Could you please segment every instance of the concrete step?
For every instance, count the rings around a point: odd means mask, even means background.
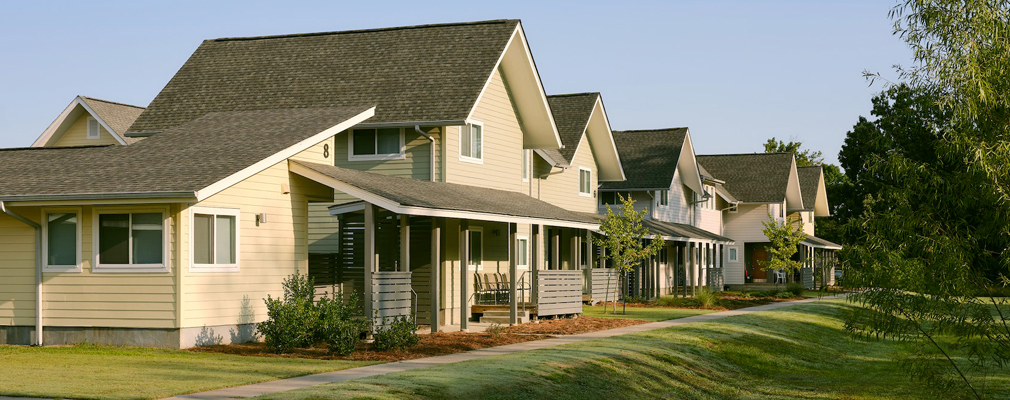
[[[489,323],[508,324],[511,322],[510,311],[506,310],[502,311],[496,310],[487,310],[482,315],[479,321],[482,323]],[[519,310],[517,313],[517,323],[524,323],[529,321],[529,313]]]

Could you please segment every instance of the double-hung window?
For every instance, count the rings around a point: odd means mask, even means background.
[[[517,255],[516,264],[518,269],[528,269],[529,263],[528,238],[524,237],[518,237],[516,247]]]
[[[348,135],[349,145],[349,161],[372,160],[382,160],[405,159],[405,152],[404,133],[402,128],[369,128],[367,129],[352,129]]]
[[[240,214],[238,209],[195,207],[191,209],[191,257],[190,270],[208,272],[237,272],[239,268],[239,242]]]
[[[663,206],[668,206],[669,202],[669,191],[667,190],[659,190],[661,191],[657,191],[658,201],[658,205]]]
[[[460,137],[460,159],[463,161],[478,163],[483,163],[483,126],[478,123],[472,123],[462,127]]]
[[[100,139],[100,125],[96,118],[88,117],[87,120],[87,139]]]
[[[79,209],[57,210],[46,210],[43,214],[43,232],[44,238],[42,244],[44,248],[44,272],[81,272],[81,232],[80,213]]]
[[[96,243],[96,261],[94,271],[99,272],[168,272],[168,266],[166,254],[167,232],[165,210],[123,211],[96,211],[95,235],[98,239]]]
[[[579,194],[582,196],[591,196],[591,170],[587,168],[581,167],[579,169]]]

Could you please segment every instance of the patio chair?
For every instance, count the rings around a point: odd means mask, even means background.
[[[774,283],[778,284],[779,283],[786,283],[786,272],[780,269],[778,269],[773,271],[774,277]]]
[[[486,273],[484,272],[483,277],[485,285],[488,289],[490,294],[494,295],[494,303],[497,304],[498,290],[497,284],[492,284],[490,279]]]

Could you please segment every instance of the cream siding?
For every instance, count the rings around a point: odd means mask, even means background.
[[[492,75],[489,85],[474,109],[473,119],[483,124],[482,163],[478,164],[460,160],[460,137],[458,127],[450,130],[446,137],[447,182],[519,192],[524,186],[520,176],[521,156],[520,150],[523,146],[523,134],[516,114],[499,70]]]
[[[768,220],[768,205],[764,204],[739,204],[737,213],[727,212],[725,216],[724,234],[729,237],[739,242],[767,242],[768,240],[764,234],[762,222]]]
[[[724,273],[724,278],[725,284],[745,284],[744,244],[738,241],[736,245],[725,245],[723,249]],[[736,249],[737,255],[737,260],[733,262],[730,258],[730,249]]]
[[[19,325],[26,326],[35,324],[35,264],[34,229],[24,223],[0,212],[0,255],[0,278],[0,325]],[[34,215],[38,214],[37,209],[16,209],[16,212]]]
[[[674,176],[668,191],[669,200],[667,206],[659,206],[659,198],[651,200],[655,206],[655,212],[653,215],[656,220],[691,225],[695,225],[695,213],[694,209],[695,205],[691,204],[693,197],[693,191],[684,185],[681,176],[679,169],[674,172]]]
[[[563,172],[548,176],[537,183],[542,185],[540,192],[540,199],[557,206],[574,211],[594,213],[597,209],[598,170],[590,141],[587,136],[583,135],[578,150],[569,168]],[[580,175],[580,168],[587,168],[591,171],[590,194],[586,196],[579,194]],[[521,162],[516,164],[521,167]]]
[[[120,142],[114,137],[112,133],[99,124],[100,135],[98,139],[88,139],[87,135],[88,129],[88,120],[90,114],[84,113],[52,144],[47,147],[83,146],[88,145],[116,145]]]

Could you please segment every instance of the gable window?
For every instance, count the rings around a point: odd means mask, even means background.
[[[482,163],[483,159],[483,142],[482,125],[478,123],[473,123],[461,127],[460,144],[460,160],[477,163]]]
[[[516,266],[520,269],[527,269],[529,264],[528,242],[528,238],[524,237],[519,237],[517,240],[517,244],[516,248],[517,252]]]
[[[728,249],[729,261],[734,262],[738,261],[737,249],[735,248],[730,248]]]
[[[579,169],[579,194],[582,196],[591,196],[591,170],[587,168],[581,167]]]
[[[658,203],[661,206],[668,206],[669,204],[669,191],[667,190],[659,190],[661,191],[657,191]]]
[[[239,268],[239,210],[233,209],[194,207],[191,212],[192,245],[190,270],[194,271],[215,272],[237,272]]]
[[[44,214],[43,236],[44,258],[45,263],[43,270],[47,272],[81,272],[81,226],[79,216],[79,210],[47,210]]]
[[[102,211],[97,213],[95,228],[98,239],[97,244],[95,271],[116,272],[167,272],[166,249],[167,236],[164,211],[140,211],[136,212]]]
[[[370,128],[368,129],[353,129],[348,136],[349,144],[349,161],[370,160],[380,160],[405,159],[405,154],[404,133],[402,128]]]
[[[522,182],[528,182],[530,178],[530,151],[525,149],[521,150],[522,154],[521,160],[522,164],[521,170],[522,170]]]
[[[95,118],[89,117],[87,120],[87,139],[100,139],[100,124]]]

